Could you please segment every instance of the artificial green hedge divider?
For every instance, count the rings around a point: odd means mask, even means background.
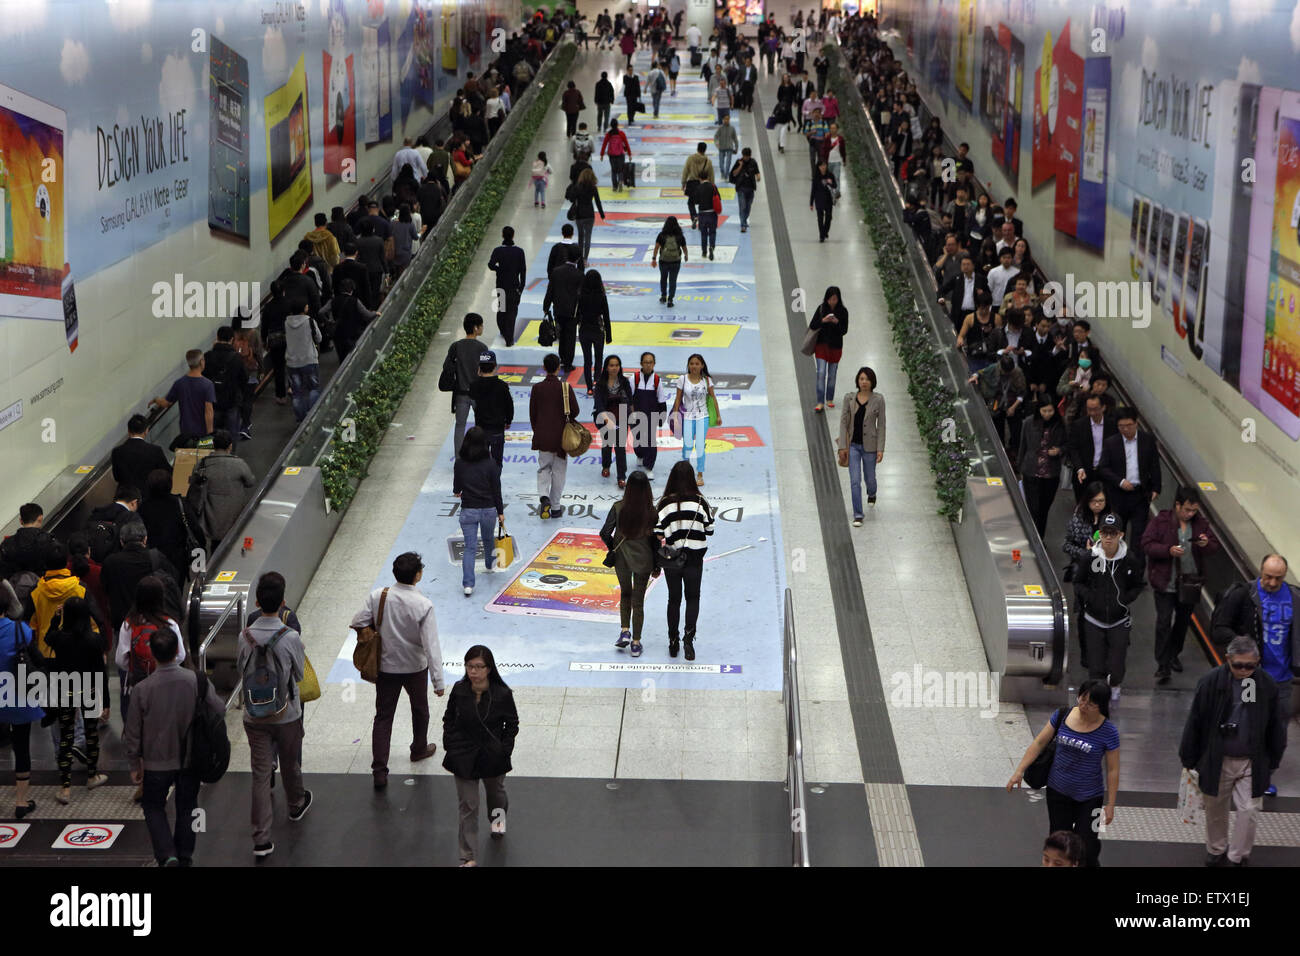
[[[507,195],[512,182],[561,84],[552,80],[532,102],[527,113],[511,133],[508,144],[481,185],[459,225],[435,255],[430,277],[421,287],[409,316],[397,329],[389,352],[363,379],[353,393],[353,441],[344,440],[337,426],[321,468],[325,494],[332,509],[345,510],[355,496],[357,484],[367,475],[369,463],[378,450],[394,414],[409,389],[441,323],[475,257],[487,229]],[[558,79],[566,75],[577,50],[568,43],[553,54],[558,58],[551,76]]]
[[[866,114],[860,109],[848,107],[859,100],[855,89],[850,92],[837,46],[827,44],[823,53],[833,64],[830,82],[845,107],[838,119],[847,146],[847,163],[856,183],[858,197],[876,252],[876,265],[887,306],[894,344],[908,378],[908,390],[914,402],[918,428],[926,443],[940,507],[938,513],[954,521],[958,519],[964,501],[970,468],[968,442],[956,429],[955,392],[944,383],[944,365],[924,317],[917,310],[906,258],[908,251],[903,237],[898,234],[886,210],[892,198],[867,154],[871,146]]]

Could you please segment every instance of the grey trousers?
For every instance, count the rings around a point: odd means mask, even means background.
[[[271,780],[275,751],[279,753],[281,773],[289,808],[299,808],[305,799],[301,768],[301,748],[304,728],[302,718],[289,723],[279,724],[243,724],[249,744],[252,777],[251,818],[254,846],[270,842],[273,811]]]
[[[480,798],[479,780],[462,778],[456,775],[455,781],[459,804],[459,850],[461,862],[465,862],[476,859],[478,843],[478,825]],[[508,809],[508,798],[505,787],[505,775],[494,777],[486,777],[481,780],[486,796],[490,822],[500,819],[504,820]]]
[[[453,454],[458,457],[467,427],[469,415],[472,408],[472,402],[468,394],[458,394],[454,395],[455,426],[453,437]]]
[[[546,451],[538,451],[537,487],[539,496],[549,499],[552,506],[560,506],[567,473],[567,456]]]

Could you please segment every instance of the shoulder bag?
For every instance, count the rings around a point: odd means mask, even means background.
[[[1041,789],[1046,786],[1055,756],[1060,727],[1070,712],[1070,708],[1061,708],[1056,712],[1059,718],[1055,733],[1052,738],[1026,770],[1023,775],[1023,782],[1032,789]]]
[[[357,639],[353,654],[353,663],[363,680],[376,684],[379,670],[382,640],[380,632],[386,600],[389,589],[384,587],[374,625],[362,627],[357,633]]]
[[[592,434],[581,424],[568,418],[570,387],[568,383],[564,381],[562,390],[563,400],[563,413],[566,421],[563,426],[561,443],[565,454],[576,456],[586,453],[593,441]]]

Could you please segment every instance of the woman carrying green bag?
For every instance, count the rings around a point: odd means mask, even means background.
[[[710,427],[721,425],[720,413],[704,357],[696,352],[688,358],[686,374],[680,380],[671,415],[676,416],[680,411],[682,418],[682,460],[695,459],[696,482],[698,486],[704,485],[704,474],[707,432]]]

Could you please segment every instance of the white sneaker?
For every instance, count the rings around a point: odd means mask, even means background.
[[[466,597],[471,596],[473,592],[473,587],[464,587],[463,592]]]
[[[1111,688],[1110,696],[1111,702],[1117,702],[1120,700],[1121,692],[1119,685]]]
[[[852,522],[852,526],[856,528],[863,525],[863,518],[854,518]]]

